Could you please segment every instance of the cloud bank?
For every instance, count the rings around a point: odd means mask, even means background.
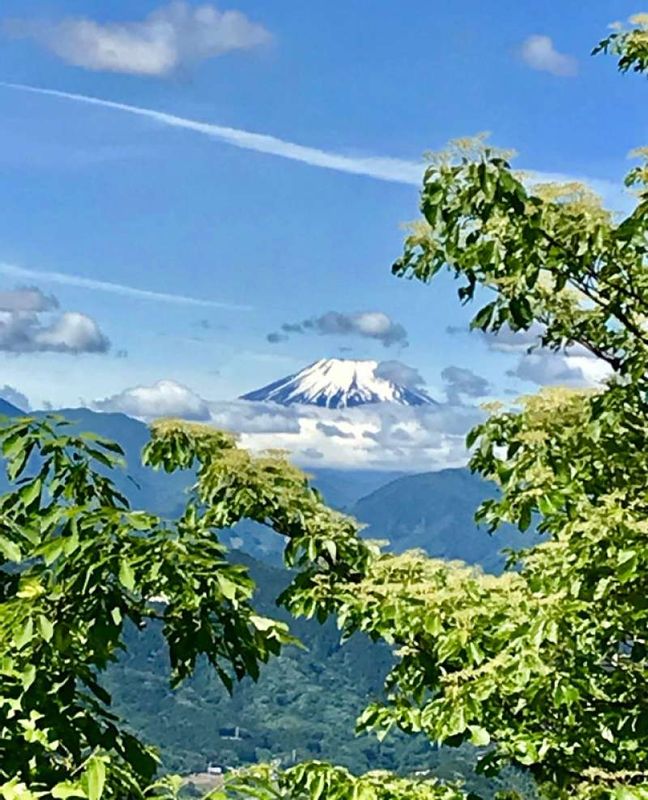
[[[164,379],[150,386],[135,386],[92,404],[96,410],[126,413],[148,422],[156,418],[169,416],[202,421],[237,434],[242,447],[258,452],[268,449],[285,449],[296,463],[307,466],[317,463],[343,468],[429,470],[465,465],[468,457],[464,442],[466,432],[484,416],[480,409],[465,405],[449,405],[408,407],[395,404],[371,404],[350,409],[330,409],[304,405],[284,407],[277,403],[240,401],[210,402],[183,385]]]
[[[314,317],[295,323],[284,323],[278,331],[268,334],[267,341],[271,343],[276,343],[287,340],[292,334],[311,334],[345,336],[349,336],[373,339],[379,341],[386,347],[397,345],[401,347],[408,347],[407,333],[404,327],[390,318],[386,313],[378,311],[357,312],[351,313],[330,311],[318,317]]]
[[[236,11],[219,11],[212,5],[206,4],[193,7],[185,2],[174,2],[153,11],[141,21],[130,21],[101,23],[85,17],[70,17],[57,22],[37,21],[25,19],[8,19],[2,26],[5,33],[14,38],[24,38],[32,40],[68,64],[95,71],[105,71],[148,76],[166,76],[182,68],[238,50],[246,50],[267,43],[272,37],[261,25],[251,22],[243,13]]]
[[[517,356],[517,364],[506,372],[507,376],[540,386],[553,386],[592,387],[601,386],[612,373],[610,366],[579,344],[575,344],[560,353],[539,347],[544,328],[539,323],[535,323],[527,330],[514,331],[505,325],[497,333],[477,331],[479,335],[491,351],[511,354]],[[465,334],[469,332],[468,328],[449,326],[446,331],[452,335]]]

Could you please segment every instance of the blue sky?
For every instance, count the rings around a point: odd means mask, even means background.
[[[417,186],[347,173],[233,146],[204,134],[110,108],[0,86],[0,178],[5,201],[0,219],[0,263],[28,271],[0,270],[0,290],[30,285],[57,296],[59,312],[79,312],[92,320],[111,346],[81,355],[44,348],[0,353],[5,383],[26,394],[33,406],[88,403],[161,380],[176,381],[208,400],[225,401],[325,356],[401,360],[417,368],[437,397],[443,392],[442,369],[454,364],[490,380],[493,396],[535,385],[506,375],[520,355],[501,352],[479,338],[447,333],[446,327],[466,325],[472,311],[460,307],[447,278],[427,287],[392,278],[389,267],[401,248],[401,223],[417,216]],[[621,202],[611,187],[628,170],[627,151],[646,142],[645,87],[638,78],[618,76],[612,59],[588,57],[609,23],[641,10],[634,2],[610,1],[529,3],[471,0],[462,3],[290,2],[234,2],[218,6],[218,12],[237,11],[235,21],[204,13],[205,3],[83,2],[83,8],[69,0],[4,0],[1,11],[2,81],[74,93],[163,112],[187,119],[271,135],[283,140],[356,158],[389,157],[415,163],[425,150],[440,148],[450,138],[489,130],[495,143],[518,150],[520,167],[586,177],[599,182],[614,203]],[[282,326],[331,312],[381,311],[407,330],[407,349],[361,336],[293,335],[273,345],[265,337]],[[229,305],[225,307],[191,305],[52,282],[43,273],[51,272]],[[122,48],[112,61],[100,51],[107,37]],[[175,51],[158,30],[175,23]]]

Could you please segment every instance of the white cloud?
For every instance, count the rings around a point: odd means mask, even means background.
[[[0,262],[0,273],[10,277],[34,279],[41,282],[78,287],[85,289],[158,302],[175,304],[236,310],[251,310],[250,306],[232,304],[209,299],[198,298],[182,295],[158,292],[105,281],[97,280],[67,273],[40,271]],[[40,291],[34,289],[23,290],[23,292],[29,292]]]
[[[298,424],[298,431],[283,433],[241,433],[240,445],[256,451],[272,448],[286,449],[296,462],[305,466],[324,463],[328,466],[344,468],[357,467],[379,469],[423,470],[465,465],[468,457],[464,442],[466,432],[484,416],[482,411],[470,407],[454,408],[449,406],[429,407],[410,407],[387,404],[372,404],[342,410],[329,409],[310,406],[292,406],[288,409]]]
[[[94,320],[84,314],[77,312],[65,312],[48,326],[34,332],[35,349],[77,353],[90,352],[102,353],[109,349],[109,342]]]
[[[576,343],[560,352],[554,351],[540,347],[540,341],[545,330],[544,326],[534,322],[528,330],[513,331],[505,324],[497,333],[479,331],[479,335],[486,343],[489,350],[518,356],[516,366],[507,371],[507,375],[538,385],[595,386],[601,386],[612,373],[611,366],[580,344]],[[447,332],[454,334],[470,333],[468,328],[448,327]],[[530,347],[534,347],[532,353],[528,352]]]
[[[535,322],[526,330],[513,331],[508,325],[504,325],[500,330],[495,333],[490,331],[487,332],[479,331],[488,344],[489,349],[502,352],[521,353],[525,353],[530,347],[539,346],[541,338],[545,330],[544,326]]]
[[[448,366],[442,371],[441,376],[445,384],[446,395],[449,403],[453,405],[459,405],[463,403],[463,397],[477,398],[484,397],[489,394],[491,388],[489,383],[486,379],[469,369],[456,366]]]
[[[47,296],[34,287],[0,292],[0,351],[18,354],[41,352],[55,352],[76,354],[83,353],[103,353],[109,350],[110,342],[93,319],[79,312],[65,312],[57,316],[52,316],[49,312],[58,307],[56,298]]]
[[[210,416],[212,422],[215,426],[238,433],[261,434],[297,434],[300,430],[299,420],[293,410],[274,403],[266,403],[231,401],[233,402],[213,402],[209,404]]]
[[[582,385],[585,381],[582,371],[579,367],[570,365],[565,357],[549,352],[543,352],[522,356],[514,369],[507,371],[507,375],[540,385]]]
[[[25,287],[7,291],[0,291],[0,311],[9,312],[25,312],[38,313],[52,310],[58,307],[58,302],[54,296],[47,296],[39,289],[35,287]]]
[[[558,352],[538,347],[531,353],[527,352],[530,346],[539,345],[545,327],[535,322],[527,331],[513,331],[505,325],[497,334],[481,332],[491,350],[519,354],[517,366],[506,374],[539,385],[562,385],[578,387],[600,386],[612,373],[611,366],[578,343]]]
[[[318,430],[328,437],[338,437],[344,439],[354,438],[353,434],[347,431],[342,430],[338,425],[324,422],[318,422],[316,426]]]
[[[189,420],[208,421],[210,417],[208,403],[188,388],[172,380],[161,380],[150,386],[136,386],[101,400],[96,401],[91,405],[98,411],[119,412],[148,421],[160,417],[176,417]]]
[[[307,448],[301,451],[301,453],[304,457],[310,461],[318,461],[325,458],[324,454],[319,450],[315,448]]]
[[[585,387],[600,386],[612,373],[610,366],[602,360],[574,348],[576,355],[570,353],[564,354],[544,350],[521,356],[515,368],[508,371],[507,375],[514,377],[539,385]]]
[[[557,76],[566,77],[576,76],[578,69],[578,61],[573,57],[559,52],[555,47],[551,38],[543,35],[531,35],[524,42],[521,49],[521,55],[526,64],[536,70],[545,71]]]
[[[586,385],[591,386],[603,385],[613,374],[613,370],[608,363],[598,358],[587,351],[585,355],[574,355],[572,349],[566,357],[568,364],[575,368],[580,369]]]
[[[425,386],[425,381],[417,369],[397,360],[387,360],[379,363],[374,372],[376,376],[406,387],[412,389],[421,388]]]
[[[242,13],[237,11],[219,11],[212,5],[191,6],[185,2],[173,2],[152,12],[141,21],[108,22],[102,23],[83,17],[69,18],[54,22],[14,19],[6,20],[3,26],[5,33],[16,38],[30,38],[67,63],[94,71],[107,71],[150,76],[166,76],[183,67],[237,50],[253,48],[269,41],[272,37],[262,26],[252,22]]]

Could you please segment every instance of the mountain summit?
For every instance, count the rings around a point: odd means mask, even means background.
[[[379,363],[373,360],[321,359],[299,372],[244,395],[240,399],[252,401],[271,401],[284,405],[303,404],[331,408],[345,408],[368,404],[388,402],[411,406],[436,405],[435,401],[421,390],[408,387],[375,374]]]

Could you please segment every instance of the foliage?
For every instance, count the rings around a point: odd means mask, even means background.
[[[634,15],[629,21],[631,26],[628,30],[621,23],[616,23],[612,26],[615,32],[600,42],[594,50],[594,54],[601,52],[610,53],[619,56],[619,67],[621,71],[626,72],[630,70],[637,72],[648,72],[648,13]]]
[[[97,436],[72,435],[64,421],[25,419],[12,422],[0,434],[13,489],[0,498],[3,560],[0,623],[3,650],[0,699],[6,712],[1,725],[0,764],[3,796],[19,798],[50,791],[59,796],[90,796],[89,776],[101,772],[100,791],[106,796],[141,796],[151,782],[157,763],[155,754],[135,737],[132,724],[125,729],[109,709],[109,689],[121,693],[128,681],[100,680],[98,675],[127,648],[127,658],[156,637],[157,658],[171,661],[173,686],[191,674],[199,657],[211,663],[227,686],[236,678],[257,678],[259,663],[289,640],[284,622],[271,623],[273,599],[286,582],[286,573],[274,578],[263,569],[264,595],[252,597],[255,586],[247,569],[218,543],[216,527],[244,517],[271,524],[290,535],[288,557],[301,568],[296,583],[304,593],[315,579],[355,580],[364,570],[373,550],[356,537],[357,525],[324,507],[301,473],[275,455],[256,459],[237,449],[229,436],[201,427],[166,423],[155,428],[144,458],[152,465],[181,470],[198,459],[198,482],[181,518],[170,524],[151,514],[130,510],[111,482],[119,447]],[[308,713],[322,717],[321,732],[347,723],[353,697],[360,710],[363,691],[379,695],[379,683],[359,683],[354,673],[390,663],[387,651],[378,658],[363,646],[347,666],[348,654],[339,662],[348,682],[348,692],[335,692],[341,704],[338,716],[319,688]],[[396,740],[388,747],[394,766],[406,766],[405,752],[419,753],[418,766],[427,766],[421,743],[408,750]],[[321,661],[324,648],[339,648],[333,629],[310,639]],[[292,657],[293,671],[276,673],[287,682],[305,680]],[[324,679],[321,674],[310,678],[313,688]],[[269,688],[274,697],[285,684]],[[140,683],[139,695],[146,695],[146,684]]]
[[[281,758],[284,764],[299,759],[327,759],[358,772],[381,767],[400,770],[424,768],[430,764],[431,747],[424,737],[393,737],[382,745],[371,736],[354,737],[354,721],[370,697],[379,697],[391,660],[389,648],[357,636],[343,647],[332,619],[324,627],[313,621],[292,621],[290,630],[304,644],[304,648],[288,648],[262,669],[258,683],[245,678],[230,697],[205,661],[197,664],[196,673],[172,691],[169,687],[164,640],[159,622],[148,625],[146,631],[126,630],[125,639],[126,650],[117,663],[107,670],[104,682],[112,694],[114,711],[127,721],[131,731],[159,747],[163,768],[184,773],[203,771],[208,762],[234,767],[262,760]],[[252,561],[243,554],[233,553],[231,558],[246,565],[258,589],[253,601],[258,613],[288,621],[289,615],[275,607],[275,598],[284,589],[290,577],[287,571]],[[238,724],[245,737],[234,741],[220,735]]]
[[[419,778],[401,778],[387,772],[376,771],[357,777],[344,769],[319,762],[307,762],[280,772],[271,765],[260,765],[244,772],[240,781],[236,776],[228,781],[225,789],[214,792],[209,796],[211,800],[244,800],[250,796],[263,800],[274,800],[280,798],[293,798],[297,800],[349,800],[396,800],[401,797],[413,800],[459,800],[466,795],[450,785],[442,785],[433,779]]]
[[[244,566],[231,563],[217,537],[217,528],[247,516],[270,522],[287,536],[287,558],[303,568],[299,581],[338,571],[351,578],[370,552],[356,536],[356,524],[327,509],[299,472],[275,455],[256,460],[236,448],[231,436],[210,430],[169,425],[156,429],[145,456],[148,463],[171,470],[199,462],[199,480],[182,516],[171,524],[145,512],[131,510],[108,477],[97,470],[115,466],[120,447],[95,436],[67,435],[64,421],[24,418],[0,429],[0,440],[13,490],[0,497],[0,708],[0,795],[25,798],[49,792],[58,797],[141,796],[158,766],[154,753],[121,727],[108,709],[110,697],[97,676],[120,651],[127,621],[140,628],[149,620],[160,620],[176,684],[192,672],[198,657],[204,655],[227,687],[247,676],[257,678],[260,665],[292,640],[286,624],[257,613],[252,601],[255,586]]]
[[[489,770],[504,762],[527,765],[551,794],[607,795],[615,785],[623,796],[641,796],[640,785],[648,780],[647,629],[648,618],[647,411],[648,319],[648,186],[643,169],[632,170],[627,183],[639,186],[638,204],[627,218],[617,222],[587,191],[574,186],[527,186],[500,154],[479,142],[461,142],[427,168],[420,206],[425,220],[412,231],[394,273],[428,282],[443,267],[466,280],[458,294],[465,303],[473,298],[478,285],[492,291],[493,299],[476,314],[472,326],[486,332],[540,326],[543,346],[556,350],[576,345],[608,363],[612,375],[605,389],[588,391],[553,390],[520,401],[518,409],[500,410],[470,433],[469,445],[476,445],[470,467],[501,484],[503,499],[484,503],[479,516],[494,527],[509,521],[527,530],[535,513],[541,515],[540,529],[552,538],[523,554],[521,572],[493,578],[407,555],[398,559],[383,557],[358,587],[338,595],[346,628],[392,637],[400,647],[401,661],[392,674],[390,703],[370,707],[360,721],[364,727],[424,730],[434,739],[450,743],[466,739],[495,745],[482,764]],[[617,41],[616,47],[633,46],[645,36],[643,29]]]
[[[361,578],[346,582],[315,581],[306,597],[296,590],[283,597],[293,612],[310,614],[313,597],[326,608],[334,607],[345,636],[358,630],[397,646],[398,661],[387,679],[388,700],[371,704],[360,718],[360,728],[385,734],[394,727],[407,732],[423,731],[433,740],[454,746],[466,741],[490,746],[480,762],[484,772],[498,771],[505,762],[529,768],[548,798],[648,798],[648,600],[648,422],[648,171],[644,163],[630,172],[626,182],[637,194],[637,206],[626,219],[616,220],[589,190],[576,184],[538,186],[511,169],[507,156],[478,139],[457,142],[446,152],[429,160],[420,201],[423,220],[413,226],[393,273],[427,282],[445,268],[464,281],[458,293],[463,303],[490,292],[490,301],[474,316],[472,327],[492,334],[507,326],[514,331],[539,329],[543,346],[556,351],[575,347],[607,363],[610,376],[606,385],[591,391],[548,390],[521,400],[515,408],[491,407],[492,417],[470,433],[471,468],[500,484],[503,497],[483,504],[478,516],[494,528],[506,521],[526,531],[536,516],[549,540],[529,548],[516,559],[518,568],[497,577],[414,553],[377,556]],[[635,29],[616,33],[598,47],[618,54],[621,70],[645,71],[646,24],[644,17],[634,19]],[[393,797],[416,797],[416,788],[398,788]]]
[[[497,790],[512,786],[525,790],[524,797],[534,797],[527,788],[530,781],[508,769],[495,778],[475,774],[474,767],[480,751],[471,747],[434,749],[426,737],[394,733],[381,742],[371,734],[354,736],[354,722],[370,699],[383,697],[382,684],[392,662],[390,648],[382,642],[373,644],[360,634],[341,646],[339,633],[332,619],[322,626],[312,620],[291,620],[291,632],[299,638],[306,648],[287,648],[262,669],[258,683],[246,678],[229,697],[206,662],[198,662],[195,674],[171,691],[170,687],[165,644],[159,623],[151,622],[144,631],[126,630],[124,640],[126,650],[121,654],[118,663],[107,669],[103,682],[112,695],[114,712],[127,721],[130,732],[159,748],[162,769],[186,775],[203,771],[208,763],[231,767],[280,759],[284,766],[311,759],[328,761],[358,774],[377,769],[394,771],[401,775],[426,770],[436,777],[463,782],[471,790],[487,800],[491,800]],[[247,565],[258,590],[253,600],[258,613],[289,621],[289,614],[275,607],[275,599],[290,578],[286,571],[256,562],[242,554],[232,553],[232,559]],[[243,735],[240,741],[224,738],[239,724]]]

